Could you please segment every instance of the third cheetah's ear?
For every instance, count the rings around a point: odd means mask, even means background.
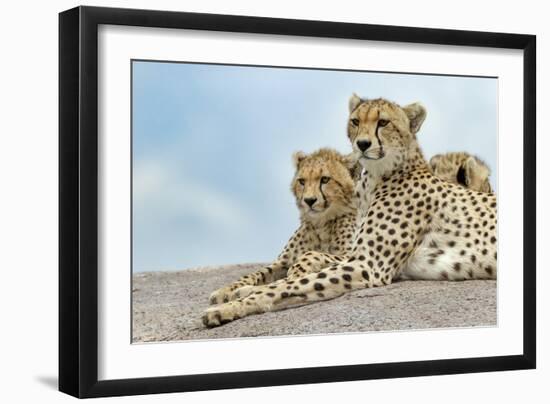
[[[436,168],[443,156],[441,154],[437,154],[432,157],[429,162],[430,167],[432,170],[434,173]]]
[[[359,105],[362,101],[360,97],[355,93],[353,93],[349,100],[349,113],[353,112]]]
[[[471,179],[475,177],[481,180],[487,179],[490,175],[490,169],[482,162],[477,159],[473,156],[471,156],[465,161],[464,166],[465,174],[467,183],[471,183]]]
[[[293,153],[292,158],[293,163],[296,169],[298,169],[300,164],[307,156],[304,152],[300,151],[298,151]]]
[[[422,125],[426,117],[427,112],[423,105],[419,103],[414,103],[408,105],[403,108],[410,122],[410,129],[413,134],[417,133]]]

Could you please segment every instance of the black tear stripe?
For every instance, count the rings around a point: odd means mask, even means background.
[[[380,126],[379,121],[378,119],[375,132],[375,136],[379,143],[379,144],[381,151],[383,146],[381,140],[378,133]]]
[[[306,185],[302,186],[302,191],[300,195],[300,201],[304,200],[303,199],[303,198],[305,191],[305,186]]]
[[[319,180],[319,189],[324,201],[325,207],[326,209],[327,205],[326,207],[327,203],[327,200],[324,193],[322,189],[322,184]]]

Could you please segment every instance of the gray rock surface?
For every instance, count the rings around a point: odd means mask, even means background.
[[[201,313],[207,308],[209,294],[216,289],[237,279],[244,274],[256,270],[261,264],[238,265],[193,269],[176,272],[158,272],[138,273],[133,276],[133,342],[139,342],[288,335],[360,332],[386,330],[399,330],[454,327],[495,326],[497,321],[496,308],[496,281],[472,281],[456,282],[434,281],[403,281],[384,287],[354,291],[335,299],[289,309],[250,316],[216,328],[206,329],[201,322]]]

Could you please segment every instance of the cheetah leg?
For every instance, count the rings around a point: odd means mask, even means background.
[[[237,319],[253,314],[279,310],[284,308],[307,304],[337,297],[351,290],[383,285],[374,276],[374,271],[357,261],[330,265],[317,273],[307,274],[293,280],[283,279],[270,285],[256,287],[251,295],[207,309],[202,318],[203,323],[208,327],[218,326]]]
[[[287,280],[291,280],[302,277],[306,274],[317,272],[326,267],[330,264],[342,262],[346,259],[342,256],[341,256],[313,251],[309,251],[301,256],[295,264],[289,268],[286,277]],[[241,287],[234,291],[231,300],[235,300],[236,298],[248,296],[254,292],[257,286],[249,285],[245,286]],[[272,287],[273,283],[269,286]],[[283,282],[281,280],[277,282]]]
[[[343,262],[346,259],[342,256],[313,251],[309,251],[298,258],[297,262],[289,268],[286,278],[289,280],[300,278],[306,274],[319,272],[324,268],[331,264]]]
[[[252,273],[245,275],[238,280],[215,291],[210,296],[209,301],[211,305],[213,305],[234,300],[240,296],[239,289],[248,286],[264,285],[285,277],[287,272],[287,267],[280,262],[276,262],[270,265]]]
[[[288,280],[293,280],[310,273],[317,273],[330,264],[335,263],[339,263],[345,260],[344,256],[340,256],[314,251],[309,251],[301,256],[296,263],[288,270],[286,278]],[[237,298],[243,298],[248,296],[258,290],[258,287],[253,285],[246,285],[234,290],[229,300],[234,300]],[[282,279],[269,285],[270,288],[273,288],[275,284],[282,282],[284,280]]]

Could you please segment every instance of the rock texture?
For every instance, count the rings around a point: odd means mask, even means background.
[[[238,265],[193,269],[176,272],[158,272],[138,273],[133,276],[133,342],[140,342],[286,335],[361,332],[385,330],[400,330],[453,327],[495,326],[497,321],[496,300],[496,281],[473,281],[455,282],[433,281],[403,281],[384,287],[354,291],[335,299],[280,311],[250,316],[213,329],[206,329],[201,323],[201,312],[207,307],[209,294],[216,289],[238,278],[243,274],[256,270],[261,264]]]

